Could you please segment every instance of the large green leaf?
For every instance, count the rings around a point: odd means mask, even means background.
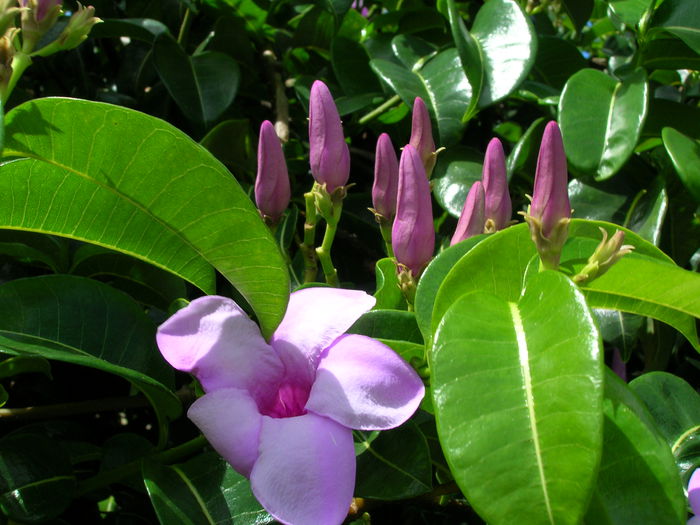
[[[536,60],[532,72],[535,77],[544,83],[557,89],[562,89],[569,78],[578,71],[586,67],[586,61],[576,46],[568,40],[551,36],[540,36],[538,42],[538,50]]]
[[[490,0],[479,9],[471,30],[480,47],[483,59],[484,75],[483,85],[479,101],[479,107],[485,107],[507,96],[525,79],[534,62],[537,52],[537,37],[529,19],[515,0]]]
[[[700,396],[693,387],[681,378],[665,372],[651,372],[634,379],[630,384],[631,388],[642,400],[653,417],[657,427],[673,453],[680,470],[686,480],[692,473],[694,469],[700,467],[700,451],[697,444],[700,439]]]
[[[412,71],[401,65],[384,59],[375,59],[370,62],[371,66],[380,77],[391,86],[407,105],[412,106],[415,97],[420,96],[425,102],[436,121],[439,135],[439,145],[450,146],[459,141],[464,128],[462,117],[471,100],[472,89],[465,75],[456,48],[449,48],[435,55],[420,68]]]
[[[674,34],[680,38],[697,53],[700,54],[700,11],[696,0],[665,0],[655,13],[652,23],[654,29],[658,30],[662,29]]]
[[[379,499],[390,500],[410,498],[427,492],[431,489],[432,469],[428,444],[425,437],[414,423],[409,422],[398,428],[382,432],[375,439],[369,440],[366,432],[354,431],[363,440],[355,446],[365,450],[357,458],[357,479],[355,492],[357,496]]]
[[[76,482],[68,456],[64,449],[48,436],[31,433],[17,433],[4,437],[0,442],[0,518],[3,514],[17,521],[33,523],[44,522],[58,515],[68,507],[71,501]]]
[[[620,82],[600,71],[589,69],[584,69],[573,75],[566,84],[560,100],[559,109],[559,119],[567,157],[573,169],[588,174],[595,175],[597,179],[605,179],[614,175],[622,166],[633,152],[642,130],[647,110],[648,87],[644,70],[638,69]]]
[[[605,378],[603,452],[596,486],[584,523],[591,525],[626,525],[630,524],[647,525],[685,523],[686,513],[686,501],[670,448],[660,435],[652,418],[644,405],[617,376],[608,369]]]
[[[438,204],[455,218],[459,217],[464,206],[467,193],[474,182],[481,179],[482,173],[483,154],[476,150],[465,146],[458,145],[447,150],[438,155],[436,164],[432,179],[433,193]]]
[[[664,145],[680,178],[698,203],[700,203],[700,142],[688,137],[672,128],[663,128],[662,135]]]
[[[464,23],[455,5],[454,0],[447,0],[448,14],[448,18],[453,39],[466,77],[472,89],[472,96],[462,118],[465,123],[472,117],[476,110],[478,102],[480,98],[484,77],[484,71],[483,60],[480,47],[475,38],[468,32]]]
[[[232,102],[237,92],[240,76],[238,64],[230,57],[223,53],[212,51],[203,52],[192,57],[188,56],[171,35],[163,33],[156,37],[153,46],[153,62],[168,91],[185,115],[190,119],[207,127],[215,121]]]
[[[416,318],[414,313],[401,310],[371,310],[360,317],[347,332],[358,334],[380,339],[384,339],[399,340],[422,344],[423,340],[421,333],[416,323]]]
[[[137,304],[126,295],[100,282],[76,276],[51,275],[11,281],[0,286],[0,347],[3,352],[16,355],[32,355],[91,367],[123,377],[136,386],[152,403],[163,426],[167,418],[173,419],[180,414],[180,402],[166,385],[173,383],[173,372],[160,355],[155,345],[155,325]]]
[[[168,466],[146,461],[143,465],[143,476],[147,490],[161,524],[206,525],[263,525],[274,521],[272,517],[261,507],[252,494],[248,480],[236,472],[217,455],[213,453],[204,453],[185,463]]]
[[[562,0],[562,3],[573,24],[577,31],[580,31],[589,19],[594,9],[594,0]]]
[[[510,301],[479,291],[463,296],[450,307],[439,325],[430,357],[433,398],[438,431],[444,452],[456,481],[478,513],[490,524],[510,523],[515,515],[522,524],[574,524],[579,522],[585,511],[595,479],[602,446],[602,424],[603,371],[599,335],[583,296],[568,278],[557,272],[546,271],[531,277],[521,297]]]
[[[86,241],[132,255],[186,279],[208,293],[215,293],[213,265],[238,289],[254,309],[266,335],[270,335],[283,315],[288,295],[288,277],[285,264],[273,239],[247,196],[227,170],[204,149],[172,126],[160,120],[128,109],[99,103],[67,99],[43,99],[21,105],[8,114],[6,154],[31,158],[3,164],[0,180],[0,227],[49,233]]]

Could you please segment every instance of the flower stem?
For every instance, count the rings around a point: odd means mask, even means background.
[[[394,257],[393,249],[392,244],[392,223],[380,223],[380,229],[382,237],[384,241],[387,255],[387,257]]]
[[[187,8],[184,14],[177,38],[177,42],[184,47],[184,43],[188,33],[191,24],[192,18],[192,14],[191,9]]]
[[[363,116],[358,120],[359,124],[364,124],[374,119],[387,110],[392,106],[396,104],[401,100],[399,96],[395,95],[379,106],[373,110]]]
[[[342,209],[342,200],[334,205],[333,213],[333,217],[327,218],[324,236],[321,247],[316,248],[316,253],[321,264],[325,277],[326,281],[330,286],[339,287],[339,283],[337,271],[332,262],[331,255],[331,248],[337,229],[338,220]]]
[[[303,256],[305,270],[304,273],[304,283],[312,282],[316,280],[317,272],[317,264],[316,251],[314,250],[315,236],[315,231],[317,219],[317,214],[313,190],[304,194],[306,213],[304,228],[303,242],[299,245]]]
[[[6,87],[2,92],[2,100],[3,106],[9,98],[14,88],[26,69],[32,64],[32,59],[28,54],[21,52],[17,52],[14,56],[12,62],[12,74]]]

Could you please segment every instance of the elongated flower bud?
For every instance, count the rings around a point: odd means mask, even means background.
[[[399,166],[397,157],[392,143],[388,134],[382,133],[377,140],[375,157],[374,180],[372,191],[372,200],[375,213],[380,215],[389,221],[393,219],[396,213],[396,205],[399,175]]]
[[[484,232],[485,216],[485,191],[481,181],[476,181],[472,186],[469,191],[456,228],[449,245],[453,245],[461,241]]]
[[[312,175],[319,184],[326,184],[327,192],[331,193],[338,187],[345,186],[349,177],[350,167],[349,149],[344,139],[341,121],[333,99],[326,85],[320,81],[315,81],[311,89],[309,104],[309,123],[310,163]]]
[[[556,122],[552,121],[546,126],[541,143],[536,171],[532,201],[525,216],[529,226],[532,239],[535,243],[544,269],[557,269],[562,248],[567,239],[571,210],[568,196],[567,171],[566,159],[560,131]]]
[[[268,121],[264,121],[260,128],[258,148],[258,167],[255,185],[255,198],[257,206],[264,218],[271,223],[276,223],[289,204],[291,195],[290,184],[285,160],[280,141],[276,134],[273,124]]]
[[[408,268],[412,273],[414,277],[418,276],[426,266],[433,254],[435,238],[433,223],[432,204],[430,187],[419,153],[410,145],[405,145],[400,160],[396,217],[392,229],[392,243],[397,262]]]
[[[556,122],[552,121],[547,124],[544,132],[539,152],[532,201],[529,212],[531,216],[540,220],[542,224],[542,235],[548,238],[561,219],[568,219],[571,215],[571,208],[568,193],[568,182],[566,158],[560,131]]]
[[[620,258],[634,250],[634,246],[623,244],[625,236],[624,231],[618,230],[609,238],[606,230],[599,228],[602,234],[602,239],[592,255],[589,258],[586,265],[573,278],[574,282],[581,284],[588,282],[602,275],[610,269]]]
[[[415,148],[419,154],[425,169],[427,177],[430,178],[436,161],[436,148],[432,134],[432,127],[428,110],[424,102],[420,97],[416,97],[414,102],[412,116],[412,130],[409,144]]]
[[[512,216],[512,204],[508,190],[508,186],[505,156],[502,145],[499,139],[493,138],[488,145],[485,156],[482,175],[485,197],[485,222],[484,231],[490,233],[500,230],[506,227]]]

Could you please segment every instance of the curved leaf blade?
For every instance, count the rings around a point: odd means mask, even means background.
[[[515,303],[480,291],[463,296],[448,310],[439,325],[431,355],[431,382],[438,431],[444,452],[456,481],[476,510],[488,523],[507,523],[516,514],[520,523],[578,524],[585,511],[595,478],[602,448],[602,424],[603,369],[599,337],[594,321],[583,296],[569,279],[557,272],[546,271],[532,277],[519,300]]]
[[[484,68],[481,50],[477,41],[468,31],[455,6],[454,0],[447,0],[448,18],[453,39],[466,77],[472,89],[472,95],[462,118],[462,122],[467,122],[475,113],[477,109],[477,104],[481,95],[482,88],[484,77]]]
[[[49,233],[90,242],[134,256],[182,277],[207,293],[215,293],[215,283],[211,265],[236,287],[255,310],[265,335],[271,334],[283,315],[289,291],[289,280],[285,264],[273,239],[250,200],[229,172],[204,149],[174,127],[160,120],[132,110],[100,103],[68,99],[42,99],[21,105],[8,114],[6,155],[32,157],[3,165],[0,180],[0,227]]]
[[[647,111],[648,88],[645,70],[639,68],[621,82],[617,82],[603,72],[591,69],[583,69],[572,76],[565,85],[559,104],[559,119],[567,158],[574,169],[584,173],[595,175],[598,180],[606,179],[614,175],[632,154],[641,134]]]
[[[694,197],[696,201],[700,203],[700,143],[670,127],[667,127],[662,129],[662,137],[664,145],[682,182]]]

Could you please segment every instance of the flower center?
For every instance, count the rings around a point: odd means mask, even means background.
[[[307,413],[304,408],[309,396],[310,388],[297,383],[283,382],[280,386],[274,399],[265,407],[261,411],[262,414],[275,418],[285,418],[299,416]]]

